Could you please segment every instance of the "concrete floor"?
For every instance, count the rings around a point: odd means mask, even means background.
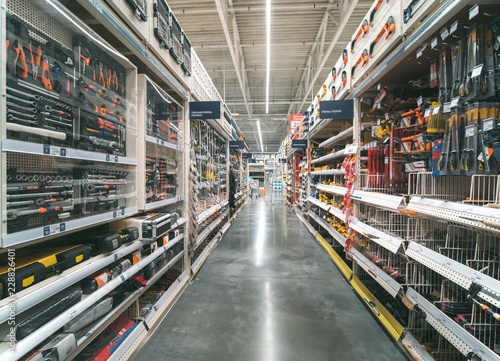
[[[135,360],[142,361],[171,360],[199,361],[225,360],[258,361],[271,360],[275,361],[314,360],[355,361],[359,360],[386,361],[407,360],[401,350],[381,328],[325,253],[293,212],[281,200],[272,204],[269,196],[249,202],[196,277],[152,336]]]

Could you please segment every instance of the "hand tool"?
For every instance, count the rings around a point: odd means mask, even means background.
[[[84,46],[81,43],[80,46],[80,57],[82,61],[81,63],[82,69],[82,74],[86,76],[86,67],[90,67],[91,55],[90,51]]]
[[[35,49],[34,45],[32,41],[30,41],[30,48],[29,48],[31,56],[32,74],[34,80],[36,80],[38,75],[38,69],[40,65],[41,57],[42,53],[40,44],[39,46],[38,44]]]
[[[388,39],[391,34],[395,31],[396,27],[394,20],[395,19],[391,16],[390,15],[387,21],[384,25],[380,32],[379,32],[374,40],[371,44],[369,48],[369,57],[372,57],[373,55],[374,48],[375,46],[385,33],[386,33],[386,35],[385,39]]]
[[[17,46],[13,44],[12,46],[15,51],[17,54],[16,60],[15,64],[16,74],[18,77],[23,79],[27,77],[28,73],[28,67],[26,62],[26,58],[25,54],[23,50],[23,46],[21,42],[17,41]]]
[[[479,292],[482,291],[482,287],[478,284],[474,282],[473,282],[470,287],[468,292],[467,299],[468,299],[472,301],[477,305],[484,311],[488,313],[494,318],[498,321],[500,321],[500,315],[488,306],[476,300],[476,298]]]
[[[365,65],[369,60],[368,52],[365,48],[362,52],[362,53],[352,68],[351,72],[351,76],[354,76],[354,72],[361,62],[363,67]]]
[[[52,108],[53,107],[49,105],[45,105],[45,110],[49,112],[55,113],[61,115],[68,116],[66,117],[71,117],[71,114],[63,111]]]
[[[452,121],[453,116],[449,117],[446,123],[445,133],[442,145],[442,149],[440,157],[438,163],[437,167],[440,172],[444,170],[446,165],[446,156],[448,155],[450,147],[450,140],[451,142],[450,134],[452,127],[451,128],[450,124]]]
[[[39,95],[35,95],[24,92],[15,88],[14,88],[7,86],[6,88],[8,92],[15,93],[17,94],[16,97],[20,97],[20,96],[37,101],[41,98],[40,97]],[[15,95],[10,95],[13,96]],[[8,95],[9,97],[9,94]]]
[[[10,114],[16,114],[26,118],[34,119],[38,119],[38,116],[35,114],[27,114],[26,112],[22,112],[18,111],[8,108],[7,109],[7,113]]]
[[[65,211],[66,209],[59,205],[53,204],[46,207],[40,207],[33,209],[34,208],[18,209],[13,209],[7,210],[7,219],[12,220],[22,216],[29,215],[41,214],[57,212],[61,211]]]
[[[337,72],[335,67],[333,67],[331,73],[333,78],[333,82],[335,82],[337,76]]]
[[[45,121],[51,123],[57,124],[61,126],[67,127],[68,128],[72,128],[73,126],[73,124],[71,123],[67,123],[63,122],[48,118],[45,118]]]
[[[381,5],[383,1],[384,0],[377,0],[375,7],[373,9],[370,14],[369,23],[370,27],[373,23],[373,22],[375,15],[376,11],[378,10]]]
[[[37,109],[35,108],[23,106],[18,104],[7,101],[6,104],[10,107],[14,107],[20,110],[24,110],[28,112],[37,113]]]
[[[38,125],[38,121],[34,120],[29,120],[16,117],[11,114],[9,114],[8,117],[8,121],[12,121],[28,123],[29,124]]]
[[[44,55],[43,54],[41,62],[42,66],[42,72],[41,81],[44,86],[48,91],[52,90],[52,87],[49,75],[50,71],[48,70],[50,69],[48,61],[48,56]]]
[[[351,53],[353,53],[355,44],[361,34],[362,34],[363,39],[369,30],[369,27],[367,19],[364,19],[362,24],[351,43]]]
[[[30,105],[37,108],[38,104],[36,101],[27,100],[20,98],[17,97],[8,93],[5,95],[7,96],[7,100],[13,102],[13,101],[25,104],[25,106]]]
[[[7,191],[25,191],[29,190],[50,189],[56,189],[72,187],[72,184],[69,184],[65,182],[57,185],[54,185],[54,183],[50,183],[51,185],[46,184],[41,182],[31,182],[29,181],[25,183],[8,183],[7,187]]]

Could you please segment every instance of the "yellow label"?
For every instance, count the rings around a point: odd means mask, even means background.
[[[23,280],[23,287],[27,287],[34,283],[34,276],[30,276],[32,277],[29,277]]]
[[[51,256],[46,257],[39,260],[39,262],[43,264],[46,267],[48,267],[52,265],[57,264],[57,258],[55,255],[51,255]]]
[[[82,261],[83,259],[83,254],[78,256],[75,258],[76,263],[78,263]]]

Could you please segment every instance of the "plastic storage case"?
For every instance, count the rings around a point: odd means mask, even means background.
[[[124,57],[91,31],[87,26],[60,5],[32,0],[7,0],[7,10],[1,10],[6,22],[6,38],[9,44],[1,50],[6,63],[1,69],[2,91],[8,95],[0,103],[3,116],[2,150],[4,154],[2,162],[2,182],[7,185],[2,190],[2,248],[99,223],[136,212],[135,188],[136,144],[136,68]]]
[[[163,90],[145,75],[138,75],[139,90],[138,97],[138,120],[139,124],[138,139],[138,150],[137,155],[140,160],[137,173],[138,195],[138,205],[140,210],[147,210],[173,203],[183,200],[183,186],[182,182],[183,166],[183,108]]]

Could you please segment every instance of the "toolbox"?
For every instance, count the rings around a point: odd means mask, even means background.
[[[140,231],[139,230],[141,240],[155,240],[159,237],[162,237],[165,233],[169,231],[171,227],[171,215],[168,213],[152,213],[142,216],[130,218],[123,220],[127,226],[137,227]]]

